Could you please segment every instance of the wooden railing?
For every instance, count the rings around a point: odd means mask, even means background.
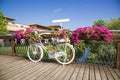
[[[15,37],[12,35],[0,35],[0,39],[9,39],[11,42],[12,54],[12,56],[15,56]]]
[[[116,60],[116,68],[119,69],[120,69],[120,39],[118,40],[117,41],[117,47]]]
[[[118,37],[114,38],[117,43],[117,47],[116,60],[116,68],[119,69],[120,69],[120,36],[116,36]],[[15,56],[15,37],[12,35],[0,35],[0,39],[10,39],[11,43],[12,52],[12,56]]]
[[[117,43],[117,47],[116,60],[116,68],[119,69],[120,69],[120,34],[120,30],[111,30],[112,32],[119,33],[119,34],[115,35],[115,39]]]

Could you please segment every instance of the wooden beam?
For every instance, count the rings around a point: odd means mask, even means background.
[[[15,39],[13,37],[11,40],[11,44],[12,52],[12,56],[15,56]]]
[[[0,35],[0,39],[8,39],[15,38],[15,36],[13,35]]]
[[[119,69],[120,69],[120,40],[117,40],[117,47],[116,60],[116,68]]]

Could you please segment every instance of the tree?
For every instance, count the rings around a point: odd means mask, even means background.
[[[110,21],[106,21],[104,26],[105,26],[112,30],[120,30],[120,18],[111,18]]]
[[[105,22],[101,19],[97,20],[99,21],[94,21],[94,26],[104,26]]]
[[[101,19],[100,18],[97,22],[96,20],[93,25],[98,26],[103,26],[108,28],[112,30],[120,30],[120,18],[111,18],[110,20],[106,21],[105,21]]]
[[[5,19],[3,14],[1,10],[0,13],[0,34],[6,34],[8,32],[7,27],[8,21]]]

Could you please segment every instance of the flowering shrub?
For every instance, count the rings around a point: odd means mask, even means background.
[[[67,41],[69,38],[73,38],[71,39],[76,42],[78,44],[80,44],[80,41],[81,39],[86,40],[100,40],[98,41],[102,40],[108,43],[110,43],[110,42],[112,39],[113,33],[107,28],[100,26],[94,26],[90,27],[91,26],[83,28],[78,28],[72,32],[72,36],[71,33],[69,30],[63,30],[65,29],[58,31],[57,31],[53,33],[53,37],[61,39],[63,38]],[[30,28],[26,28],[26,30],[19,30],[15,32],[15,37],[18,39],[27,39],[31,42],[38,42],[40,38],[40,36],[35,32],[37,31]]]
[[[14,35],[15,35],[15,37],[17,40],[22,39],[27,39],[31,42],[35,42],[39,40],[39,35],[35,32],[37,31],[30,28],[26,28],[25,30],[17,30]]]
[[[72,40],[73,40],[78,44],[80,44],[80,39],[89,40],[102,40],[108,43],[110,43],[110,42],[112,39],[113,33],[107,28],[99,26],[92,26],[92,27],[78,28],[74,31],[73,30],[72,36]]]
[[[24,34],[24,30],[17,30],[14,34],[16,39],[25,39],[26,37]]]
[[[64,30],[60,30],[53,33],[53,37],[61,39],[64,38],[65,40],[69,39],[70,35],[70,31],[68,30],[62,29]]]

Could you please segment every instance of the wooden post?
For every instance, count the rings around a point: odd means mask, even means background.
[[[12,56],[15,56],[15,41],[13,37],[11,40],[11,44],[12,52]]]
[[[116,63],[116,68],[119,69],[120,69],[120,40],[118,40],[117,43],[117,51],[116,58],[117,56]]]

